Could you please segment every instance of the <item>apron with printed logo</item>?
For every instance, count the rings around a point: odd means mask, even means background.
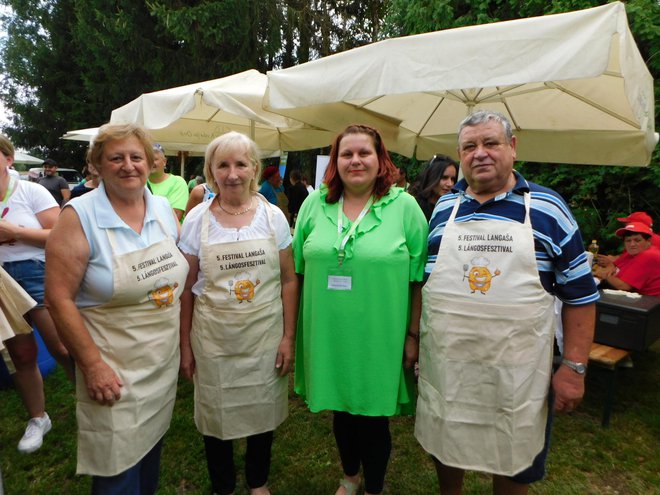
[[[554,330],[554,298],[544,290],[539,278],[530,215],[530,196],[527,192],[525,198],[525,223],[496,220],[454,222],[460,203],[458,198],[445,228],[435,266],[423,290],[423,300],[419,364],[420,372],[415,434],[422,447],[447,466],[511,476],[529,467],[543,447],[551,372]]]
[[[81,309],[86,326],[104,360],[117,374],[123,382],[120,400],[111,406],[101,405],[89,398],[82,373],[77,369],[76,381],[78,436],[78,473],[102,476],[114,476],[133,466],[143,458],[163,436],[169,427],[175,399],[179,364],[179,297],[184,287],[189,265],[178,249],[174,240],[169,237],[148,247],[124,254],[115,254],[116,248],[115,233],[109,228],[108,236],[112,250],[113,278],[113,294],[110,301],[100,306]]]
[[[288,381],[286,377],[280,377],[275,367],[277,351],[283,335],[283,312],[280,277],[279,254],[272,226],[272,206],[264,201],[272,234],[267,239],[230,242],[208,245],[210,208],[204,213],[201,232],[201,255],[205,281],[203,293],[195,299],[191,335],[191,343],[196,365],[194,377],[195,393],[195,423],[201,434],[226,440],[240,438],[273,430],[286,419],[288,412]]]

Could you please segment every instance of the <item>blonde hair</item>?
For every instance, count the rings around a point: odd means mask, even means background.
[[[250,181],[250,191],[254,193],[258,192],[258,184],[257,180],[261,173],[261,162],[259,156],[259,150],[256,144],[250,138],[243,134],[233,131],[231,131],[220,136],[211,141],[207,147],[205,153],[205,159],[203,172],[207,184],[214,193],[219,194],[219,189],[217,184],[213,175],[213,159],[217,152],[226,155],[232,153],[245,153],[248,157],[255,170],[254,178]]]
[[[10,140],[4,134],[0,134],[0,151],[6,156],[14,158],[15,151],[14,147]]]
[[[153,140],[146,129],[141,126],[132,123],[124,124],[115,124],[107,123],[100,127],[97,135],[91,143],[86,156],[87,160],[99,171],[101,170],[100,164],[105,146],[108,142],[122,140],[131,137],[136,137],[143,147],[150,170],[154,165],[154,159]]]

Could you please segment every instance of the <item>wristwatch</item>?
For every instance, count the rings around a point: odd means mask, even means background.
[[[570,368],[580,375],[584,375],[586,373],[587,369],[587,365],[583,363],[577,362],[572,361],[567,359],[562,359],[561,364],[563,364]]]

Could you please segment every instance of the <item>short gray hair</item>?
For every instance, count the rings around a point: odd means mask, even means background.
[[[216,152],[219,151],[223,154],[235,152],[246,154],[255,171],[255,175],[250,184],[250,190],[254,193],[258,191],[258,185],[257,181],[261,174],[261,163],[259,149],[254,141],[245,135],[235,131],[231,131],[217,137],[212,141],[208,145],[205,152],[205,160],[203,170],[206,182],[212,191],[218,194],[219,190],[218,186],[213,175],[213,159]]]
[[[490,110],[479,110],[467,116],[460,124],[458,130],[458,135],[460,138],[460,134],[465,127],[469,127],[484,124],[491,120],[498,122],[502,125],[507,143],[511,142],[513,135],[511,123],[504,115],[498,112]]]

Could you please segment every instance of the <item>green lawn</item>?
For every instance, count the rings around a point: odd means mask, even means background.
[[[590,374],[585,402],[574,414],[556,418],[546,480],[532,486],[531,493],[564,495],[577,494],[609,495],[640,494],[660,494],[660,341],[651,351],[635,356],[635,368],[622,370],[618,384],[617,400],[610,428],[604,430],[600,424],[604,392],[600,374],[594,369]],[[75,414],[72,388],[59,370],[46,379],[47,409],[55,424],[42,448],[32,455],[20,455],[15,447],[22,434],[26,419],[21,403],[13,390],[0,391],[0,461],[6,494],[81,494],[89,492],[89,478],[75,476]],[[329,413],[312,415],[297,397],[291,395],[290,418],[276,431],[270,487],[275,495],[333,495],[341,474],[333,440]],[[201,437],[195,429],[192,418],[192,385],[181,381],[172,425],[166,439],[163,456],[160,494],[210,494]],[[413,418],[396,418],[392,420],[393,452],[387,479],[386,493],[393,495],[424,495],[437,493],[437,485],[432,463],[413,438]],[[466,479],[466,494],[490,493],[489,477],[471,472]],[[237,463],[241,463],[242,445],[237,449]],[[247,493],[241,480],[237,495]]]

